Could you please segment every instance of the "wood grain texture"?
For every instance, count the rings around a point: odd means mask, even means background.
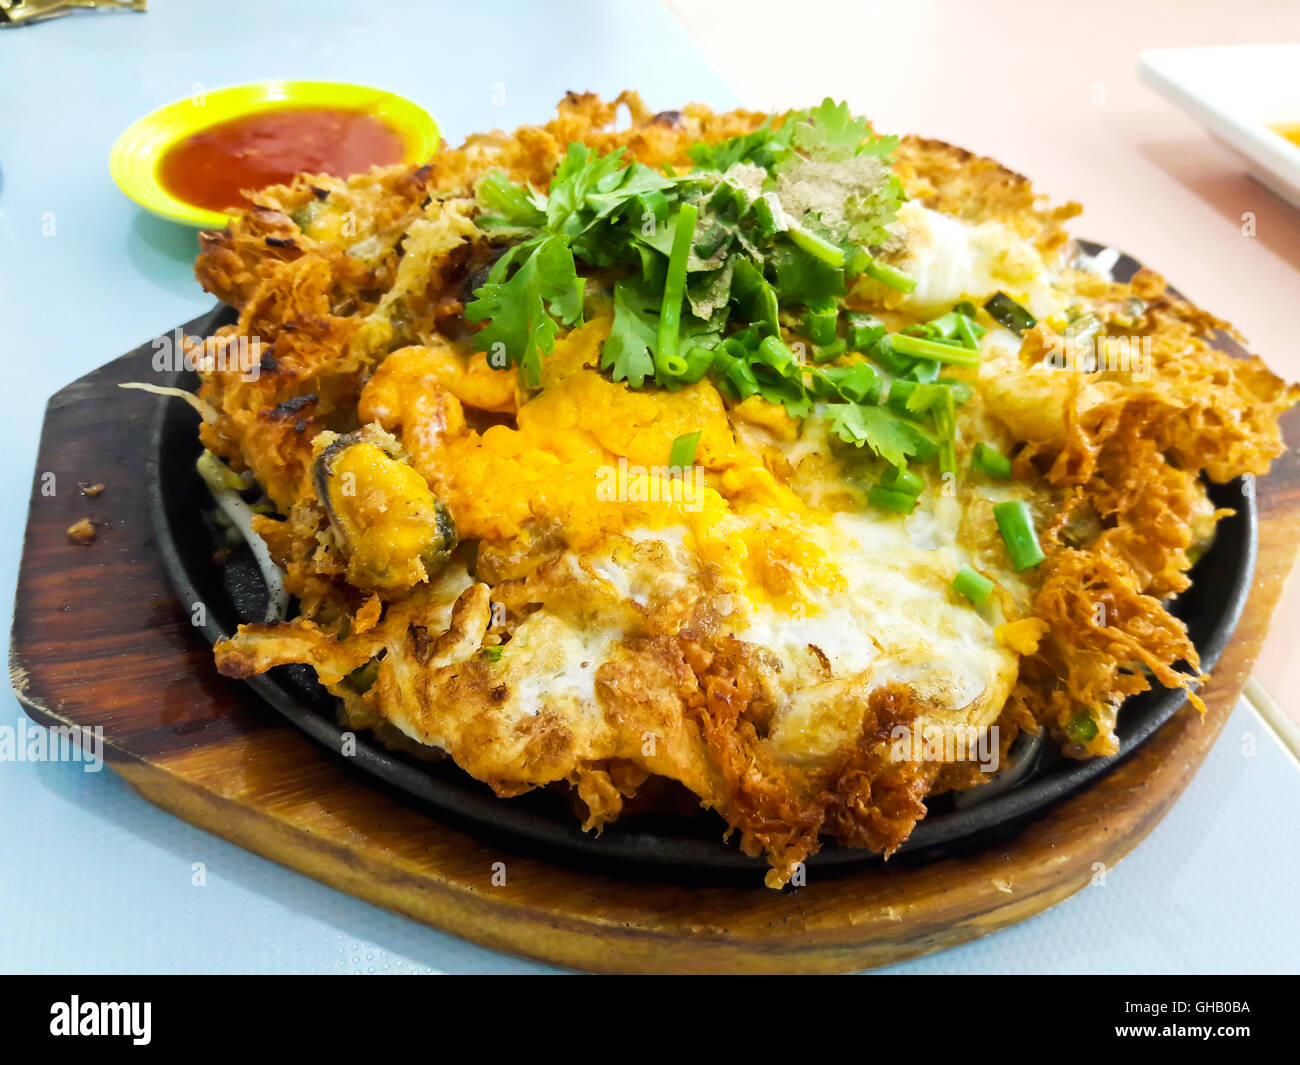
[[[1300,541],[1300,460],[1290,451],[1259,484],[1260,546],[1255,585],[1238,629],[1203,694],[1210,709],[1204,719],[1186,706],[1118,768],[1015,835],[979,853],[921,864],[897,861],[779,894],[760,886],[693,886],[603,875],[515,853],[447,826],[377,786],[288,725],[240,684],[221,678],[155,558],[144,490],[146,433],[159,399],[115,385],[149,375],[147,345],[65,388],[49,402],[38,460],[14,617],[10,675],[19,698],[38,723],[104,727],[106,758],[146,799],[201,827],[361,898],[496,949],[586,970],[651,972],[839,972],[887,964],[966,941],[1036,914],[1087,885],[1098,862],[1111,867],[1145,836],[1178,798],[1218,735],[1247,677]],[[83,516],[97,522],[98,538],[86,548],[69,543],[65,529]],[[80,495],[77,482],[107,486],[96,499]],[[41,494],[42,473],[56,475],[56,494]],[[493,865],[505,862],[506,885],[493,887]],[[1300,415],[1291,412],[1288,437],[1300,440]]]

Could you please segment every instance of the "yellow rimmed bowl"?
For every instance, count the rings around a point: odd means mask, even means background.
[[[120,136],[110,152],[109,165],[113,180],[128,197],[146,209],[165,218],[204,228],[223,228],[229,220],[228,214],[194,205],[172,195],[159,183],[157,172],[160,159],[171,146],[200,131],[233,118],[290,107],[343,109],[375,116],[391,127],[405,143],[404,163],[423,163],[434,153],[441,136],[436,120],[412,101],[398,95],[367,86],[336,82],[276,80],[206,91],[165,106],[138,120]]]

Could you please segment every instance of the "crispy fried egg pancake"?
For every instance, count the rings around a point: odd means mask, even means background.
[[[613,104],[572,94],[549,125],[475,137],[418,168],[379,169],[346,181],[314,175],[252,196],[256,206],[225,232],[204,234],[197,276],[241,317],[203,350],[204,447],[256,481],[276,513],[255,520],[301,609],[297,618],[246,626],[215,650],[222,672],[240,678],[289,662],[312,664],[350,722],[410,749],[441,751],[504,798],[546,785],[571,786],[587,829],[611,823],[652,776],[676,781],[724,818],[746,852],[769,857],[769,885],[783,885],[823,838],[892,853],[925,813],[925,796],[986,779],[960,740],[996,727],[1002,753],[1019,731],[1045,728],[1076,758],[1115,751],[1114,720],[1124,698],[1154,682],[1192,688],[1198,662],[1183,626],[1164,609],[1217,520],[1200,479],[1264,473],[1282,447],[1276,416],[1298,397],[1257,359],[1234,362],[1208,346],[1218,321],[1175,297],[1149,271],[1122,285],[1081,265],[1062,225],[1078,208],[1044,208],[1024,178],[940,142],[904,138],[889,163],[852,164],[878,182],[893,175],[905,197],[872,251],[878,270],[853,278],[842,302],[897,335],[1002,293],[1030,316],[1020,329],[972,308],[965,361],[943,366],[945,387],[957,390],[946,461],[914,464],[905,512],[870,503],[892,464],[837,432],[820,395],[809,407],[738,393],[717,376],[641,387],[610,372],[609,352],[626,344],[626,292],[598,269],[588,273],[580,314],[557,330],[533,378],[478,348],[482,327],[465,309],[489,285],[503,248],[485,228],[482,183],[493,172],[544,195],[571,144],[682,175],[708,146],[782,126],[779,118],[695,107],[653,116],[628,93]],[[1062,335],[1083,315],[1106,337],[1141,337],[1144,365],[1058,367]],[[1025,504],[1046,557],[1017,569],[993,508]],[[215,358],[238,337],[260,337],[267,353],[254,382]],[[814,362],[848,373],[861,357],[829,346],[795,365],[815,377]],[[971,472],[979,444],[1010,457],[1010,478]],[[779,185],[785,206],[825,193],[791,180]],[[970,569],[993,585],[978,603],[959,589]],[[783,312],[776,340],[800,345],[799,324]],[[920,757],[899,735],[940,736]],[[689,463],[669,462],[681,439],[695,439]],[[630,128],[614,130],[616,107],[631,110]],[[742,165],[732,184],[758,194]]]

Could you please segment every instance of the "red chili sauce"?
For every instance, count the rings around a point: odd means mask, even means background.
[[[202,130],[168,148],[159,159],[157,173],[161,186],[178,199],[217,211],[250,205],[241,192],[289,182],[299,173],[324,173],[343,178],[376,165],[399,163],[406,147],[400,135],[379,118],[358,112],[319,108],[287,108],[237,117]]]

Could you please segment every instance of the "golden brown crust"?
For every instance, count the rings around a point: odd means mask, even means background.
[[[341,701],[348,720],[410,750],[442,749],[504,797],[554,783],[572,787],[586,827],[597,830],[673,780],[727,820],[748,853],[766,853],[778,885],[826,838],[890,853],[909,835],[930,794],[984,780],[970,762],[916,763],[892,757],[888,737],[923,714],[914,689],[900,683],[833,693],[849,734],[829,757],[792,760],[767,742],[783,683],[768,651],[724,633],[726,588],[716,559],[704,563],[681,589],[647,588],[638,600],[565,552],[582,535],[566,509],[566,466],[524,430],[601,407],[614,429],[634,435],[641,414],[594,371],[584,330],[569,365],[557,353],[545,372],[563,400],[525,407],[514,380],[471,353],[462,304],[492,255],[474,227],[473,183],[493,167],[542,189],[572,140],[656,166],[690,167],[689,146],[754,130],[767,116],[744,111],[718,115],[699,105],[656,116],[628,92],[611,102],[571,93],[548,124],[475,136],[419,168],[380,169],[346,182],[314,175],[257,195],[255,207],[223,233],[204,233],[197,276],[241,314],[212,346],[258,336],[264,357],[255,382],[234,371],[205,371],[201,395],[219,414],[201,430],[204,445],[239,469],[251,469],[282,517],[256,522],[304,616],[281,626],[247,626],[216,650],[221,671],[243,678],[282,662],[310,662]],[[1016,472],[1041,504],[1046,555],[1009,645],[1022,656],[1021,677],[999,718],[1001,754],[1020,731],[1046,726],[1077,756],[1113,750],[1115,707],[1151,682],[1185,686],[1194,679],[1195,651],[1161,600],[1185,588],[1190,560],[1214,525],[1197,472],[1218,480],[1265,469],[1282,446],[1275,417],[1298,396],[1257,361],[1234,362],[1210,349],[1207,338],[1224,324],[1175,297],[1148,271],[1126,286],[1063,270],[1077,300],[1104,317],[1111,333],[1136,330],[1153,341],[1150,380],[1105,372],[1032,377],[1054,334],[1042,326],[1012,358],[980,371],[980,408],[1015,450]],[[312,440],[322,430],[346,433],[372,421],[402,441],[410,463],[452,506],[469,546],[440,580],[387,603],[348,585],[311,480]],[[1044,205],[1027,180],[992,161],[935,140],[903,138],[895,168],[911,198],[971,223],[1002,222],[1054,263],[1069,249],[1063,224],[1079,207]],[[727,404],[704,388],[673,393],[688,429],[712,424],[700,447],[716,479],[778,508],[795,500],[796,468],[773,447],[758,460],[742,446],[747,439],[790,440],[798,429],[777,407]],[[562,670],[556,647],[586,638],[605,625],[621,637],[593,654],[591,693],[530,704],[527,680]],[[771,524],[748,560],[766,594],[789,597],[795,569],[810,563],[787,530]],[[617,541],[614,550],[652,574],[670,569],[667,546]],[[1065,730],[1089,707],[1098,730],[1090,739]],[[829,684],[830,658],[809,644],[809,667]],[[526,661],[524,672],[500,667],[501,649]],[[987,500],[971,513],[991,534]],[[909,319],[895,308],[881,311],[897,329]],[[655,451],[637,437],[618,454]],[[579,446],[603,455],[594,431]],[[613,128],[620,108],[632,118],[627,129]]]

